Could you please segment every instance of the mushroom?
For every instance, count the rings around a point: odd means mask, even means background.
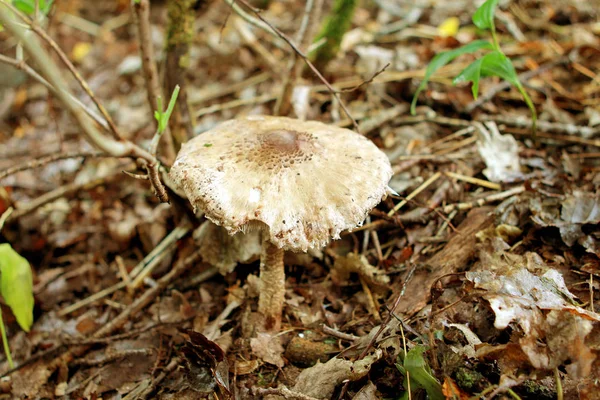
[[[284,251],[304,252],[324,247],[332,238],[337,239],[342,231],[360,226],[368,214],[387,194],[392,171],[388,158],[371,141],[352,131],[314,121],[303,121],[282,117],[250,116],[227,121],[185,143],[179,152],[169,175],[185,193],[196,211],[203,211],[208,219],[226,229],[230,235],[242,231],[259,230],[263,238],[260,271],[261,288],[258,309],[265,319],[264,327],[268,330],[279,330],[285,292]]]

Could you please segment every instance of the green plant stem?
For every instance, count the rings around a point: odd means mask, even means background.
[[[559,371],[557,366],[554,370],[554,374],[555,378],[557,395],[557,400],[563,400],[563,389]]]
[[[0,333],[2,337],[2,339],[4,350],[5,353],[9,364],[9,368],[12,369],[14,368],[14,365],[11,354],[8,341],[2,316],[2,313],[0,309]]]
[[[532,132],[532,137],[534,141],[537,141],[537,112],[533,103],[533,102],[527,93],[522,85],[518,85],[517,88],[527,105],[530,110],[532,118],[532,124],[531,128]]]
[[[491,33],[493,44],[496,50],[500,51],[501,53],[501,50],[495,27],[495,25],[492,25],[491,29]]]

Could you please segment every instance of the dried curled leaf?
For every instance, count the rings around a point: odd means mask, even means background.
[[[594,357],[585,342],[585,337],[592,331],[592,322],[600,322],[600,315],[578,306],[574,295],[569,292],[562,276],[559,272],[546,266],[541,258],[536,253],[528,253],[524,256],[500,252],[491,252],[483,250],[480,256],[482,261],[480,270],[467,272],[466,277],[475,287],[487,291],[482,297],[488,301],[496,316],[494,325],[498,329],[505,329],[513,322],[521,328],[521,336],[515,336],[521,350],[535,368],[548,370],[555,368],[570,359],[572,363],[569,370],[576,376],[585,376],[589,374]]]
[[[572,193],[565,195],[564,199],[543,199],[538,197],[534,198],[530,201],[530,205],[534,222],[541,226],[553,226],[559,228],[562,240],[570,247],[577,243],[583,246],[587,251],[600,256],[600,230],[598,224],[600,224],[600,193],[585,192],[577,190]]]

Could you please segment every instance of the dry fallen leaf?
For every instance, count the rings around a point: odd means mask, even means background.
[[[274,336],[268,333],[258,333],[257,337],[251,339],[250,344],[254,354],[265,362],[275,365],[281,369],[285,364],[282,356],[284,349],[281,343],[281,336]]]
[[[219,272],[224,275],[233,271],[235,267],[238,263],[250,263],[259,259],[262,248],[260,236],[257,231],[251,231],[247,233],[240,233],[230,236],[225,229],[211,222],[207,221],[194,233],[194,237],[199,247],[204,261],[218,268]]]
[[[362,359],[354,362],[338,358],[334,358],[323,364],[319,363],[310,368],[303,370],[300,374],[294,387],[294,391],[313,397],[320,399],[330,399],[336,387],[347,379],[353,381],[363,377],[369,372],[371,367],[374,362],[381,358],[382,354],[381,350],[377,348],[376,352]]]
[[[577,190],[570,194],[566,194],[563,199],[542,199],[538,197],[531,199],[530,205],[533,215],[532,219],[540,226],[553,226],[559,228],[562,240],[570,247],[577,243],[583,246],[587,251],[600,256],[600,229],[597,227],[600,222],[600,193],[586,192]]]
[[[389,284],[389,278],[384,271],[379,269],[374,266],[370,265],[367,259],[364,255],[355,253],[349,253],[345,256],[336,257],[332,274],[333,281],[344,282],[348,280],[350,273],[357,273],[369,283],[380,287]]]
[[[504,329],[514,322],[522,329],[522,337],[518,338],[518,343],[532,365],[536,368],[548,370],[555,368],[570,359],[573,363],[571,369],[579,377],[589,374],[593,357],[585,343],[585,339],[592,329],[592,322],[600,322],[600,315],[578,306],[574,295],[569,292],[561,274],[557,271],[546,266],[540,256],[534,253],[528,253],[524,256],[499,252],[492,253],[482,250],[480,257],[482,261],[479,270],[467,272],[465,278],[474,283],[475,288],[487,291],[482,297],[488,301],[496,316],[494,326],[498,329]]]
[[[353,400],[377,400],[381,398],[381,397],[377,395],[377,388],[370,380],[366,385],[362,387],[358,393],[353,397]]]

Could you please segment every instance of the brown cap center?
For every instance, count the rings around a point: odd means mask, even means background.
[[[306,139],[298,132],[290,130],[279,129],[270,131],[262,135],[261,139],[263,147],[271,151],[286,153],[293,153],[301,148],[301,142],[306,142]]]

